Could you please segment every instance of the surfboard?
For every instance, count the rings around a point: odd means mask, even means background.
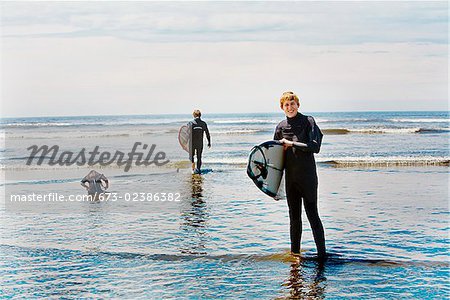
[[[190,133],[191,130],[189,125],[183,125],[180,129],[179,131],[178,138],[180,145],[183,149],[184,150],[189,153],[189,149]]]
[[[268,141],[253,147],[250,151],[247,168],[247,174],[261,191],[270,196],[275,198],[279,189],[283,174],[284,164],[284,152],[283,145],[278,141]]]

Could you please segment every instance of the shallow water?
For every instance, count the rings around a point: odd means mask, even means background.
[[[450,119],[448,111],[440,112],[369,112],[313,113],[315,120],[325,134],[320,154],[316,155],[316,159],[320,164],[357,165],[422,165],[443,164],[448,166],[450,160],[449,151]],[[98,145],[100,151],[120,151],[128,153],[136,142],[156,145],[156,151],[164,151],[173,164],[187,160],[187,155],[179,146],[177,138],[178,129],[192,118],[188,115],[160,115],[146,116],[137,116],[61,117],[4,119],[0,120],[0,129],[5,131],[5,138],[0,134],[0,142],[5,142],[6,146],[2,149],[0,162],[11,170],[23,169],[31,151],[26,149],[32,145],[59,145],[59,155],[64,151],[80,152],[83,147],[90,152]],[[204,162],[209,164],[212,168],[246,164],[248,153],[253,146],[272,139],[275,127],[285,116],[279,113],[253,114],[206,114],[204,118],[211,132],[213,148],[205,150]],[[31,166],[46,170],[55,169],[61,170],[61,166],[36,165],[36,159]]]
[[[285,298],[338,299],[346,298],[443,299],[450,293],[449,268],[449,209],[448,205],[449,112],[353,112],[349,113],[318,113],[313,115],[325,134],[321,151],[317,156],[319,177],[319,204],[330,256],[323,265],[315,261],[315,247],[305,215],[303,222],[302,259],[296,262],[289,255],[289,219],[285,200],[275,201],[259,191],[245,173],[247,156],[252,146],[272,138],[274,127],[283,117],[279,114],[204,115],[211,131],[213,148],[204,151],[204,167],[213,171],[201,176],[192,176],[188,169],[187,154],[180,149],[177,139],[178,128],[191,118],[187,115],[144,116],[65,117],[0,120],[0,128],[6,132],[1,141],[1,162],[6,178],[0,185],[6,192],[0,204],[0,298],[45,298],[171,298],[212,299],[216,298],[273,299]],[[128,173],[118,166],[73,166],[25,165],[30,145],[59,145],[62,150],[77,152],[83,147],[89,151],[98,145],[104,150],[129,152],[134,142],[153,143],[171,159],[165,167],[132,167]],[[123,196],[127,193],[170,193],[178,195],[179,202],[128,201],[124,198],[116,201],[74,202],[8,202],[11,194],[29,195],[33,194],[84,195],[80,181],[92,167],[110,178],[110,195]]]
[[[26,298],[69,297],[158,298],[259,298],[268,299],[292,297],[331,298],[444,298],[449,292],[448,190],[444,189],[448,181],[448,167],[440,167],[359,169],[319,167],[320,210],[325,229],[330,259],[321,266],[314,260],[315,250],[309,226],[305,217],[302,247],[302,259],[297,263],[288,256],[289,243],[287,206],[284,200],[275,201],[258,191],[240,168],[213,171],[205,175],[192,177],[186,169],[151,175],[135,173],[131,178],[119,173],[110,177],[115,191],[152,190],[152,186],[160,190],[168,189],[181,194],[181,202],[167,204],[116,202],[97,202],[58,204],[39,204],[28,210],[6,207],[1,210],[0,274],[2,279],[1,297],[19,296]],[[79,179],[61,175],[65,180],[49,183],[28,183],[8,186],[8,192],[30,190],[76,192],[79,188]],[[32,173],[36,182],[47,175]],[[31,178],[30,171],[23,177]]]

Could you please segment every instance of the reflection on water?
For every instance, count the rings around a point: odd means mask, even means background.
[[[315,264],[312,274],[308,274],[307,271],[312,269],[307,267],[299,261],[291,263],[290,276],[284,281],[282,285],[288,289],[289,294],[284,299],[324,299],[325,297],[326,279],[324,275],[324,262],[314,262]],[[284,298],[277,298],[280,299]]]
[[[0,252],[1,298],[49,298],[56,297],[83,298],[167,299],[176,298],[201,299],[275,299],[332,299],[367,298],[367,294],[379,299],[446,299],[450,291],[448,253],[448,193],[441,188],[448,183],[448,169],[397,169],[373,172],[338,169],[321,169],[321,209],[328,234],[329,256],[324,266],[315,261],[314,241],[310,230],[305,231],[305,248],[298,263],[289,255],[288,216],[284,205],[265,198],[250,180],[245,180],[245,170],[221,170],[194,177],[186,172],[174,172],[158,175],[146,174],[115,181],[115,189],[123,191],[140,191],[143,184],[148,191],[181,192],[180,201],[165,209],[166,205],[124,202],[87,202],[71,204],[75,212],[56,213],[50,209],[45,213],[23,214],[0,209]],[[79,189],[78,181],[72,184],[42,185],[40,191],[54,190],[59,193],[76,193]],[[26,185],[16,185],[16,192],[32,191]],[[118,211],[118,205],[134,212]],[[434,182],[424,189],[423,182]]]
[[[183,253],[203,255],[207,254],[206,249],[206,244],[208,237],[208,233],[207,222],[209,218],[208,208],[206,202],[203,198],[203,178],[199,175],[192,175],[189,182],[191,189],[191,199],[184,199],[180,214],[182,218],[180,228],[183,233],[183,242],[180,251]]]
[[[191,178],[192,196],[193,199],[202,199],[203,185],[203,179],[201,175],[199,175],[194,174]]]

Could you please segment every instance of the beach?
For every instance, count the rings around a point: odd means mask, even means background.
[[[448,189],[449,141],[448,112],[353,112],[349,113],[311,113],[325,135],[321,151],[316,157],[319,179],[319,211],[324,225],[329,259],[322,265],[315,260],[315,246],[307,219],[303,214],[302,258],[296,262],[289,254],[289,221],[286,199],[275,201],[258,190],[246,174],[247,156],[253,145],[272,139],[275,126],[284,117],[279,114],[204,115],[212,135],[212,148],[204,150],[204,167],[211,171],[201,176],[192,176],[186,154],[177,143],[177,130],[191,118],[187,115],[64,117],[1,120],[5,134],[2,161],[5,180],[2,186],[5,192],[0,211],[2,224],[0,252],[1,296],[9,299],[18,295],[25,298],[70,297],[83,298],[211,298],[282,299],[292,297],[320,299],[365,298],[369,297],[398,299],[425,298],[444,298],[449,294]],[[30,145],[58,145],[62,151],[77,153],[84,147],[88,152],[98,146],[101,151],[130,151],[136,142],[155,146],[156,151],[164,151],[169,162],[162,166],[133,166],[127,171],[116,165],[48,165],[48,157],[40,165],[35,161],[27,166]],[[56,201],[53,197],[85,194],[79,182],[93,168],[110,179],[110,193],[116,196],[104,201]],[[28,195],[32,194],[49,195],[46,201],[9,201],[12,195]],[[168,197],[171,193],[174,201],[160,201],[163,193]]]

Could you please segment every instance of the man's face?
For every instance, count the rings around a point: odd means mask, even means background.
[[[291,118],[296,116],[298,111],[299,106],[294,99],[289,101],[285,101],[283,104],[282,109],[287,117]]]

